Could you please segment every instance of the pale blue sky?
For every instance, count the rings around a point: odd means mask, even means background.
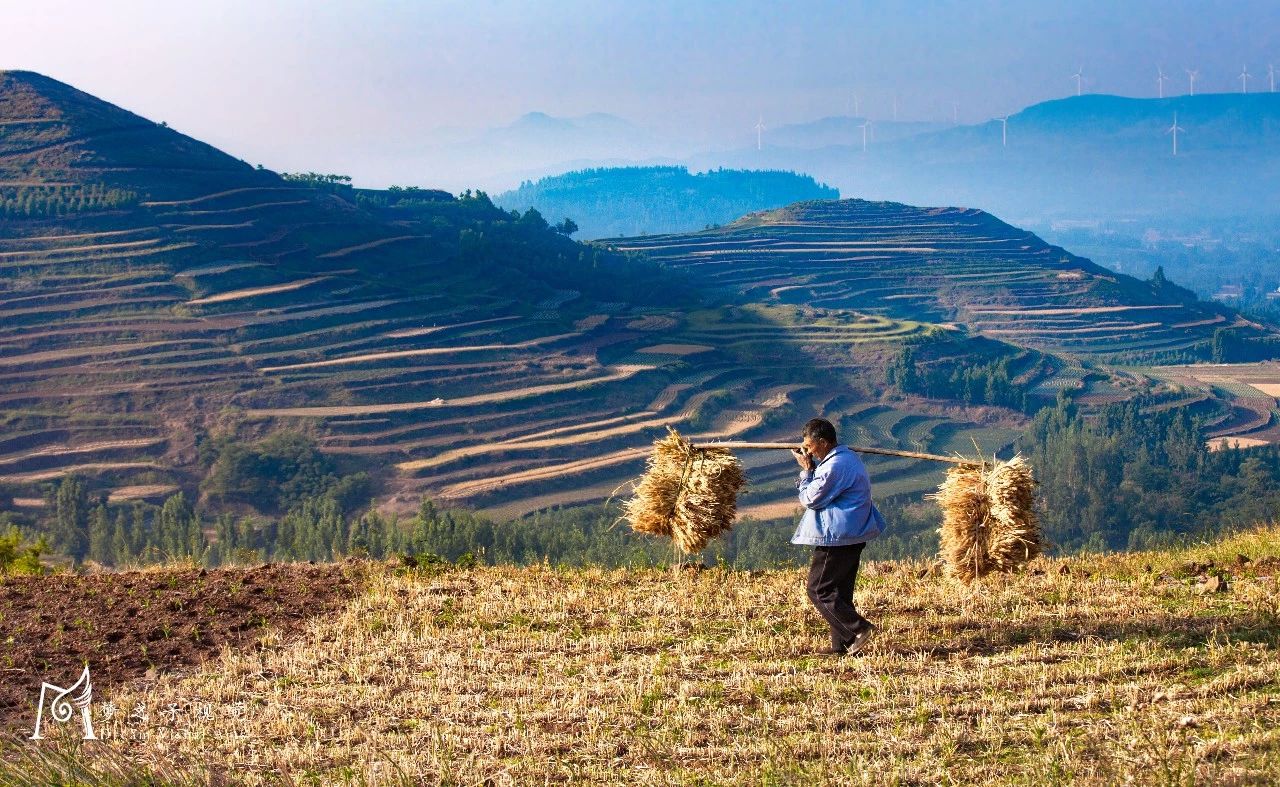
[[[1268,62],[1280,63],[1280,3],[1270,0],[1225,3],[1134,0],[869,2],[738,2],[575,0],[542,3],[487,0],[420,2],[317,2],[254,0],[195,2],[0,0],[0,67],[38,70],[271,168],[343,171],[360,178],[366,155],[387,158],[421,145],[438,126],[472,128],[503,124],[530,110],[566,116],[609,111],[656,131],[713,146],[731,144],[762,115],[769,126],[849,112],[856,91],[864,114],[888,119],[895,94],[901,119],[949,119],[955,100],[962,121],[974,122],[1074,91],[1071,74],[1083,64],[1087,91],[1154,96],[1157,63],[1172,77],[1168,91],[1186,91],[1185,68],[1199,68],[1198,92],[1238,90],[1242,62],[1256,75],[1250,89],[1266,89]]]

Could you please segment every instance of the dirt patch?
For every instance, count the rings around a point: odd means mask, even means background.
[[[0,722],[0,732],[18,733],[31,725],[43,680],[68,688],[88,662],[96,697],[106,688],[126,683],[197,664],[226,646],[238,649],[254,648],[266,627],[275,628],[287,637],[312,617],[334,612],[363,589],[370,563],[355,560],[337,564],[276,564],[208,570],[192,568],[89,574],[59,574],[41,577],[7,577],[0,579]]]

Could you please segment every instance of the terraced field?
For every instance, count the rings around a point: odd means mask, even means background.
[[[35,510],[53,481],[74,472],[109,501],[155,500],[180,489],[198,495],[201,440],[227,435],[247,442],[281,430],[302,431],[345,472],[367,470],[379,485],[382,509],[414,511],[423,496],[509,518],[549,506],[604,500],[640,473],[651,441],[671,426],[698,439],[794,440],[803,421],[821,413],[839,423],[845,442],[948,453],[1007,451],[1021,417],[892,397],[882,383],[884,366],[907,339],[953,335],[961,352],[993,343],[968,337],[956,321],[1005,341],[1102,358],[1126,336],[1154,352],[1195,349],[1231,314],[1215,306],[1175,304],[977,211],[848,201],[801,205],[703,233],[614,242],[618,248],[644,252],[686,278],[645,279],[643,261],[576,243],[529,217],[511,216],[477,195],[402,197],[287,180],[41,76],[0,72],[0,478],[0,499]],[[1012,370],[1019,385],[1050,400],[1064,386],[1099,399],[1125,395],[1073,357]],[[785,453],[746,454],[750,486],[744,514],[786,513],[794,492],[794,467]],[[878,495],[916,494],[937,485],[943,466],[900,459],[869,459]]]
[[[740,296],[768,302],[802,303],[920,321],[961,323],[986,336],[1041,349],[1098,358],[1176,353],[1205,354],[1214,329],[1228,324],[1247,331],[1256,329],[1217,304],[1186,302],[1175,293],[1108,271],[979,210],[959,208],[922,208],[892,203],[845,200],[807,203],[750,216],[724,227],[695,233],[604,241],[618,250],[641,251]]]
[[[821,408],[811,380],[817,365],[828,370],[827,395],[854,391],[847,378],[863,349],[887,346],[929,330],[924,323],[850,312],[737,307],[682,312],[628,292],[628,302],[588,294],[590,282],[567,284],[554,274],[558,264],[490,269],[466,256],[478,230],[508,256],[537,253],[534,241],[566,255],[600,254],[545,230],[510,227],[512,217],[481,202],[438,197],[407,209],[368,207],[355,195],[285,180],[37,74],[0,74],[0,179],[6,220],[0,233],[0,486],[15,500],[38,505],[47,484],[73,471],[115,503],[195,489],[198,439],[228,433],[248,440],[284,428],[308,433],[347,469],[368,468],[385,484],[384,508],[415,509],[422,495],[513,516],[541,506],[600,499],[639,472],[650,441],[671,426],[704,439],[765,436],[792,439],[797,425]],[[923,430],[906,441],[917,445],[929,437]]]
[[[1256,446],[1280,442],[1280,362],[1241,364],[1210,364],[1179,366],[1139,367],[1129,370],[1134,374],[1161,382],[1185,393],[1186,406],[1202,406],[1210,402],[1222,402],[1226,408],[1218,407],[1206,425],[1206,434],[1211,448]]]

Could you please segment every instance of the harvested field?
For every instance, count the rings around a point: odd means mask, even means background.
[[[113,503],[129,500],[155,500],[169,496],[179,491],[179,487],[175,485],[152,485],[121,486],[111,491],[108,502]]]
[[[103,462],[61,466],[50,469],[38,471],[0,475],[0,483],[22,484],[59,478],[65,475],[76,474],[92,476],[104,471],[131,469],[136,470],[169,470],[169,467],[152,462]]]
[[[1124,279],[974,209],[923,207],[845,200],[805,203],[750,216],[726,226],[694,233],[604,240],[618,249],[643,252],[656,260],[738,296],[839,309],[879,312],[903,320],[981,324],[983,332],[1043,349],[1100,356],[1195,349],[1204,353],[1214,327],[1224,319],[1207,308],[1174,302],[1150,304],[1140,283]],[[1107,331],[1094,323],[1099,314],[1115,318]],[[1124,337],[1129,346],[1105,342],[1107,334]],[[1136,296],[1128,302],[1121,292],[1133,287]],[[1055,325],[1042,322],[1056,317],[1064,322]]]
[[[187,305],[200,305],[218,303],[292,291],[307,287],[330,278],[322,276],[298,280],[281,284],[226,292],[187,301]]]
[[[681,356],[693,355],[706,352],[712,351],[716,348],[710,346],[693,344],[658,344],[639,348],[635,351],[638,353],[663,354]]]
[[[576,332],[541,337],[511,344],[499,344],[435,347],[411,350],[390,351],[378,353],[371,353],[320,361],[269,367],[262,367],[261,371],[268,372],[335,366],[339,365],[400,358],[461,353],[515,350],[525,349],[567,340],[581,335]]]
[[[413,235],[399,236],[379,239],[365,243],[339,249],[317,255],[317,259],[338,258],[362,251],[378,248],[390,244],[410,240],[419,239],[423,236]]]
[[[357,406],[307,407],[245,410],[246,416],[256,418],[287,416],[292,417],[343,416],[405,411],[443,407],[461,407],[502,402],[532,397],[625,379],[652,368],[648,366],[632,365],[614,366],[612,373],[570,382],[524,388],[449,400],[409,402]]]
[[[192,757],[251,785],[270,783],[282,771],[325,783],[357,778],[376,783],[400,775],[414,783],[461,783],[760,784],[764,775],[780,784],[1266,784],[1280,768],[1280,633],[1273,615],[1280,535],[1272,529],[1191,550],[1036,560],[1024,574],[989,578],[969,588],[930,574],[924,562],[868,562],[858,580],[858,605],[882,630],[863,654],[844,658],[823,657],[827,629],[803,596],[804,570],[559,570],[542,566],[371,573],[368,591],[322,615],[257,632],[192,669],[165,670],[94,689],[100,747],[129,747],[153,765]],[[1205,591],[1211,574],[1228,578],[1223,592]],[[38,622],[35,634],[51,635],[58,618]],[[892,729],[892,735],[851,735],[868,728]],[[99,709],[108,701],[116,710],[108,720]]]

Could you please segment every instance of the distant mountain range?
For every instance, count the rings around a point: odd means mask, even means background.
[[[838,146],[861,146],[863,127],[869,122],[866,117],[832,116],[804,123],[784,125],[767,132],[768,145],[772,148],[786,148],[811,149]],[[884,121],[873,123],[867,127],[869,143],[895,141],[947,128],[946,124],[934,122],[898,121]]]
[[[766,143],[764,149],[696,155],[690,165],[785,168],[808,173],[839,187],[844,194],[922,204],[959,204],[991,210],[1023,224],[1037,225],[1053,217],[1146,218],[1174,215],[1204,218],[1273,214],[1277,208],[1273,196],[1280,187],[1280,94],[1214,94],[1160,99],[1136,99],[1090,94],[1039,104],[1001,120],[870,142],[865,153],[859,141],[817,148]],[[1179,128],[1177,157],[1172,154],[1175,112]]]
[[[495,196],[495,204],[524,211],[534,206],[551,221],[569,217],[580,227],[579,238],[590,239],[613,236],[654,234],[694,230],[730,222],[744,215],[797,202],[818,199],[837,199],[840,193],[806,175],[777,171],[716,170],[693,174],[683,167],[635,167],[582,170],[521,184],[521,188]]]
[[[677,155],[689,152],[675,142],[617,116],[605,113],[593,113],[578,117],[558,117],[540,112],[530,112],[505,125],[468,132],[454,128],[440,129],[423,136],[415,148],[400,147],[373,164],[372,177],[401,185],[426,185],[456,192],[475,187],[492,192],[508,190],[523,181],[591,166],[675,163]]]
[[[732,149],[692,151],[687,146],[610,115],[567,119],[532,113],[510,125],[422,153],[437,163],[421,172],[467,172],[458,182],[503,192],[524,181],[587,168],[644,165],[684,165],[693,172],[711,169],[780,170],[809,174],[851,196],[916,204],[964,205],[993,211],[1024,225],[1042,228],[1055,219],[1219,220],[1273,215],[1280,178],[1280,93],[1186,95],[1162,99],[1085,95],[1036,104],[1006,118],[968,125],[871,120],[863,151],[864,117],[837,116],[763,130],[760,150],[753,142]],[[1178,156],[1172,155],[1176,113]]]

